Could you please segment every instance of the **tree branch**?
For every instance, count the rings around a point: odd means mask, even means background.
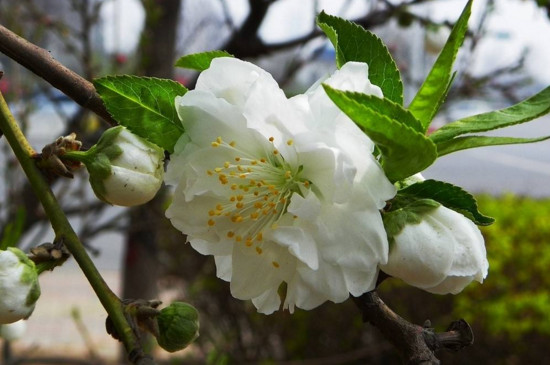
[[[111,125],[116,125],[118,124],[107,111],[99,95],[96,91],[92,83],[86,80],[54,59],[48,51],[35,45],[20,37],[6,28],[0,25],[0,51],[23,66],[42,78],[74,100],[79,105],[92,111],[102,118]]]
[[[151,358],[144,354],[139,341],[133,329],[127,321],[123,304],[106,283],[90,258],[63,211],[43,175],[36,166],[32,157],[33,152],[11,113],[1,93],[0,94],[0,127],[25,173],[36,195],[39,199],[49,219],[56,236],[56,241],[62,241],[73,256],[111,319],[117,330],[133,363],[138,364],[153,364]]]
[[[395,313],[383,302],[375,291],[363,294],[359,297],[352,297],[362,314],[364,322],[369,322],[378,328],[387,339],[400,351],[405,364],[439,364],[439,360],[435,356],[434,352],[439,349],[445,349],[457,351],[473,343],[473,334],[469,325],[463,320],[453,322],[446,332],[440,333],[435,333],[433,329],[427,328],[428,324],[424,327],[410,323]]]

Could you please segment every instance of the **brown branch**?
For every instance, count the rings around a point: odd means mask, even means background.
[[[405,364],[439,364],[439,360],[435,356],[434,351],[441,349],[456,351],[473,344],[473,332],[465,320],[454,321],[445,333],[435,333],[433,329],[427,328],[430,322],[424,327],[410,323],[395,313],[383,302],[375,291],[364,294],[358,298],[352,297],[355,303],[362,313],[364,322],[369,322],[378,328],[385,337],[400,351]]]
[[[45,80],[68,96],[81,106],[92,111],[102,118],[108,123],[115,126],[117,123],[107,111],[99,95],[96,91],[92,83],[86,80],[54,59],[48,51],[35,45],[20,37],[6,28],[0,25],[0,51],[26,68]]]

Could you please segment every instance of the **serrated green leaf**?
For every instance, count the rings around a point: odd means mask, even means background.
[[[454,76],[452,69],[458,50],[462,44],[466,35],[468,22],[471,12],[472,0],[469,0],[451,32],[450,36],[427,77],[420,89],[410,104],[409,109],[417,119],[421,121],[426,130],[445,99]]]
[[[447,141],[457,136],[465,134],[487,131],[527,122],[546,114],[550,112],[550,86],[540,92],[529,98],[517,104],[507,108],[477,115],[472,116],[455,121],[444,126],[430,135],[430,139],[438,144],[442,142]]]
[[[122,76],[108,76],[94,80],[94,85],[103,100],[108,111],[120,124],[125,126],[134,133],[156,144],[171,153],[175,144],[184,131],[183,127],[177,115],[175,107],[175,97],[184,95],[188,90],[182,85],[172,80],[124,75]]]
[[[442,156],[447,154],[466,149],[489,146],[502,145],[533,143],[550,139],[550,136],[535,138],[500,137],[484,136],[466,136],[464,137],[459,137],[446,141],[437,144],[438,156]]]
[[[178,59],[175,64],[176,67],[198,70],[199,71],[203,71],[209,68],[212,60],[216,58],[223,57],[234,57],[229,53],[222,50],[214,50],[205,52],[192,54],[184,56]]]
[[[392,205],[389,211],[385,211],[382,215],[384,225],[390,244],[394,242],[394,237],[400,233],[406,225],[419,224],[422,220],[422,216],[426,213],[440,206],[439,203],[431,199],[410,199],[412,198],[397,195],[392,201]]]
[[[431,199],[436,201],[446,207],[462,214],[473,221],[476,225],[489,225],[493,223],[494,219],[484,215],[479,212],[476,200],[473,196],[461,188],[445,182],[433,180],[426,180],[411,185],[399,191],[397,195],[413,197],[417,199]]]
[[[321,12],[317,18],[317,24],[325,33],[332,43],[336,51],[336,63],[338,68],[350,61],[364,62],[368,64],[369,70],[369,79],[371,83],[380,87],[384,96],[392,101],[401,105],[403,104],[403,86],[398,68],[387,48],[377,36],[358,25],[344,19]]]
[[[400,123],[408,126],[418,132],[423,133],[423,128],[420,122],[409,111],[398,104],[386,98],[380,98],[375,96],[362,93],[340,90],[345,96],[363,106],[372,110],[377,113],[385,116]]]
[[[389,118],[347,96],[345,92],[333,89],[327,85],[323,85],[327,94],[335,104],[363,130],[376,145],[381,153],[381,164],[389,180],[393,182],[403,179],[423,170],[433,163],[437,157],[436,147],[430,139],[406,125],[398,121]]]

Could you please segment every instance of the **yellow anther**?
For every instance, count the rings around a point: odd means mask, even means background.
[[[223,169],[219,167],[217,167],[213,170],[217,173],[220,173]]]
[[[211,210],[208,212],[209,216],[213,216],[217,214],[216,213],[214,210]]]
[[[259,215],[257,212],[254,212],[250,214],[250,218],[254,220],[258,219]]]
[[[208,224],[209,226],[213,226],[215,225],[215,221],[213,219],[209,219],[211,220],[208,220]]]
[[[239,162],[241,159],[240,157],[235,157],[235,161]]]
[[[263,208],[264,204],[260,202],[255,202],[254,205],[255,208],[258,209],[259,209]]]
[[[235,147],[236,143],[235,141],[232,141],[228,144],[232,147]]]
[[[226,161],[224,164],[225,169],[226,168],[229,168],[230,166],[230,162]]]
[[[244,206],[245,205],[241,202],[237,202],[239,203],[236,203],[236,208],[238,209],[242,209]]]
[[[257,242],[258,241],[262,241],[263,239],[263,233],[261,232],[259,232],[256,237]]]
[[[288,139],[290,140],[287,140],[286,144],[287,142],[287,146],[288,144],[289,146],[293,144],[293,140],[292,139]]]
[[[252,160],[251,163],[251,165],[257,165],[258,162],[256,160]]]
[[[305,182],[303,183],[306,188],[310,186],[310,185],[309,181],[305,180],[307,181],[303,181]]]
[[[240,165],[237,166],[238,171],[243,172],[244,170],[244,168]]]
[[[279,268],[280,266],[280,264],[278,262],[274,261],[273,260],[272,264],[275,268]]]
[[[242,195],[237,195],[236,197],[237,201],[242,201],[244,198],[244,196]]]
[[[272,142],[274,141],[274,137],[269,137],[269,141]]]
[[[239,235],[238,235],[235,237],[235,241],[238,242],[242,241],[242,237]]]
[[[253,171],[252,168],[247,168],[247,172],[249,172],[249,173]]]
[[[216,207],[216,209],[220,211],[223,210],[223,206],[221,204],[217,204]]]
[[[291,177],[291,171],[287,170],[285,173],[285,177],[286,179],[290,179]]]
[[[246,174],[241,174],[240,173],[239,178],[243,179],[246,178]]]
[[[243,218],[242,216],[238,215],[234,215],[231,217],[231,221],[235,223],[237,223],[242,222]]]
[[[213,174],[214,173],[210,170],[208,170],[206,171],[207,175],[212,176]]]
[[[262,254],[263,250],[259,247],[256,247],[256,251],[258,254]]]
[[[251,238],[247,238],[245,242],[245,244],[247,247],[251,247],[253,244],[253,242]]]
[[[216,142],[220,144],[223,142],[221,137],[219,135],[216,139]]]
[[[228,232],[227,233],[227,237],[230,238],[234,237],[235,233],[231,231],[230,231]]]
[[[213,147],[219,147],[220,144],[217,142],[212,142],[211,145]]]
[[[273,152],[274,156],[275,155],[279,154],[279,152],[276,148]]]
[[[261,158],[260,161],[260,162],[265,163],[266,163],[266,159],[265,158]]]
[[[237,190],[238,186],[237,184],[232,184],[231,186],[231,190]]]
[[[255,195],[253,196],[258,196],[259,194],[258,190],[257,192],[256,190],[253,194]]]
[[[235,196],[231,196],[229,200],[232,202],[233,202],[237,199],[236,198]]]

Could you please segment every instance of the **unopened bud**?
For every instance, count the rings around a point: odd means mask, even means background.
[[[35,265],[22,251],[17,248],[10,247],[6,250],[0,250],[0,324],[5,324],[12,323],[30,316],[40,295],[40,290],[37,273],[35,269]]]
[[[85,164],[90,175],[90,183],[97,197],[102,200],[113,205],[132,206],[143,204],[149,201],[156,195],[162,184],[164,171],[163,166],[164,153],[163,149],[132,133],[123,126],[118,126],[109,129],[102,135],[97,144],[85,152],[66,153],[65,157],[81,161]]]
[[[175,352],[183,349],[193,342],[199,335],[199,313],[194,307],[189,304],[181,302],[174,302],[169,306],[161,310],[157,317],[159,332],[157,339],[160,346],[168,352]]]

